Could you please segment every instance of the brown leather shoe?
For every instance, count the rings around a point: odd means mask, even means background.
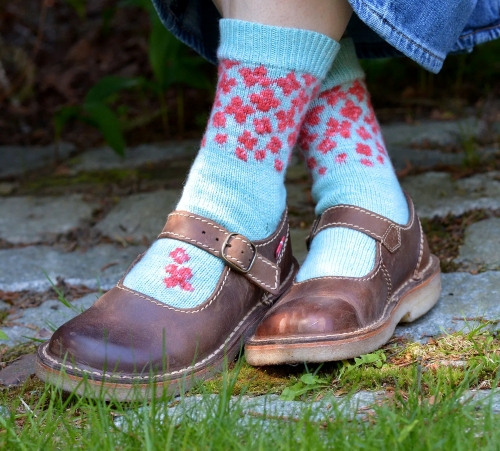
[[[309,240],[326,227],[346,227],[363,232],[377,241],[377,254],[375,267],[367,276],[360,278],[338,277],[321,277],[293,284],[290,290],[268,311],[253,337],[246,343],[245,350],[246,359],[252,365],[262,365],[303,362],[319,362],[341,360],[354,357],[374,351],[389,340],[399,322],[410,322],[420,317],[433,307],[439,298],[441,290],[440,268],[438,259],[430,253],[427,242],[410,198],[407,196],[411,219],[407,225],[401,226],[372,212],[351,205],[341,205],[328,209],[315,222]]]
[[[193,244],[224,260],[226,264],[214,292],[203,304],[191,309],[180,309],[167,305],[124,286],[123,279],[89,309],[59,328],[50,340],[38,348],[36,375],[66,390],[92,396],[102,392],[109,399],[125,400],[136,396],[152,396],[152,388],[168,387],[173,392],[188,388],[193,381],[208,378],[223,367],[225,359],[231,362],[241,349],[242,341],[252,333],[269,307],[290,285],[298,269],[298,264],[292,256],[287,217],[285,213],[276,231],[265,240],[251,242],[240,234],[232,233],[210,220],[187,212],[177,211],[171,213],[159,238],[168,237]]]

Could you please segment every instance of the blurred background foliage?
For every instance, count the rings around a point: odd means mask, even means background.
[[[69,141],[81,148],[107,143],[118,153],[123,153],[125,145],[201,136],[209,111],[215,88],[216,69],[178,41],[164,29],[149,0],[0,0],[0,144],[45,144],[59,140]],[[473,53],[449,56],[440,75],[431,74],[406,58],[363,61],[374,104],[382,122],[397,120],[413,121],[425,118],[445,120],[467,115],[488,116],[489,120],[500,120],[500,41],[495,41],[478,47]]]

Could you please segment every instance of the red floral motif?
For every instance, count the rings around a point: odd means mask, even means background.
[[[165,267],[165,272],[169,275],[163,279],[166,286],[168,288],[180,287],[182,290],[191,292],[194,291],[194,287],[189,282],[193,275],[191,269],[187,267],[182,267],[175,264],[170,264]]]
[[[315,158],[313,157],[311,157],[306,160],[307,167],[311,170],[312,170],[317,167],[317,162]]]
[[[253,93],[250,97],[250,102],[254,104],[258,110],[264,112],[268,112],[270,109],[277,108],[281,103],[277,97],[275,97],[273,89],[266,89],[258,93]]]
[[[323,139],[319,145],[318,146],[318,151],[323,154],[326,154],[332,150],[337,146],[336,142],[327,137],[328,138]]]
[[[314,107],[310,108],[304,120],[304,124],[311,126],[316,126],[320,124],[321,118],[320,120],[320,115],[326,107],[322,105],[319,105]]]
[[[359,80],[355,80],[351,87],[348,89],[348,93],[352,94],[353,95],[357,98],[358,102],[362,101],[365,95],[366,91],[362,84],[361,84]]]
[[[258,161],[264,160],[266,156],[266,150],[257,150],[254,154],[255,159]]]
[[[335,119],[330,118],[326,124],[328,128],[325,133],[328,136],[334,136],[338,134],[344,138],[350,138],[351,134],[351,128],[352,124],[348,121],[344,121],[340,122]]]
[[[223,134],[217,133],[219,134],[216,134],[215,138],[214,138],[216,142],[220,145],[222,145],[226,143],[227,141],[227,134]]]
[[[364,140],[370,139],[373,136],[362,126],[356,130],[356,133]]]
[[[379,153],[387,156],[387,152],[384,147],[383,145],[378,142],[376,142],[376,146]]]
[[[169,255],[176,263],[181,264],[182,264],[190,260],[190,258],[184,249],[183,249],[179,247],[171,251]]]
[[[340,100],[344,100],[347,96],[345,92],[341,90],[340,86],[337,86],[320,94],[319,98],[324,99],[326,99],[326,102],[332,107],[334,107]]]
[[[228,70],[234,67],[239,65],[239,62],[234,61],[225,59],[227,60],[222,60],[222,64],[225,69]]]
[[[237,146],[235,153],[237,157],[238,158],[243,161],[247,162],[248,160],[247,153],[244,148],[238,147]]]
[[[205,147],[206,143],[206,135],[204,135],[201,142],[201,146],[202,148]]]
[[[235,78],[229,78],[225,72],[220,79],[219,84],[219,86],[220,90],[226,94],[228,94],[231,90],[237,84]]]
[[[342,154],[338,154],[335,158],[335,162],[338,164],[341,164],[346,162],[347,158],[347,154],[345,153],[340,153]]]
[[[281,110],[275,113],[275,116],[278,120],[278,131],[282,132],[289,128],[295,128],[295,108],[292,107],[289,111]]]
[[[378,155],[376,159],[377,159],[377,160],[380,164],[384,164],[385,160],[384,159],[381,155]]]
[[[326,174],[327,170],[327,168],[323,166],[318,169],[318,174],[322,176]]]
[[[267,75],[267,70],[264,66],[260,66],[254,69],[246,68],[242,68],[237,72],[243,77],[244,83],[246,87],[252,87],[258,84],[264,87],[268,87],[272,83],[271,79]]]
[[[298,141],[300,147],[303,151],[307,152],[311,149],[310,148],[311,145],[318,136],[318,134],[314,134],[309,132],[309,130],[304,127],[303,127],[300,133]]]
[[[218,128],[225,127],[226,125],[226,118],[223,112],[216,112],[213,116],[212,123],[214,126],[214,127]]]
[[[364,122],[370,126],[373,133],[377,133],[378,129],[377,121],[374,113],[373,110],[370,109],[370,111],[368,115],[364,117]]]
[[[345,117],[355,122],[356,121],[358,120],[362,113],[362,109],[358,106],[356,106],[352,100],[347,100],[347,101],[342,109],[340,109],[340,114]]]
[[[304,90],[301,90],[298,95],[298,96],[294,98],[291,102],[293,106],[297,108],[298,112],[301,113],[309,101],[309,97]]]
[[[282,89],[285,96],[288,96],[293,92],[299,89],[301,86],[293,72],[289,72],[286,77],[284,77],[278,78],[276,82],[278,86]]]
[[[270,139],[270,140],[266,146],[266,148],[272,152],[273,154],[277,154],[281,149],[282,147],[282,143],[280,139],[278,137],[274,136]]]
[[[252,137],[252,134],[247,130],[245,130],[239,138],[238,136],[238,143],[242,144],[245,148],[246,149],[252,151],[257,144],[258,141],[257,138]]]
[[[304,80],[307,87],[309,87],[313,84],[317,82],[316,76],[315,78],[314,76],[307,74],[303,74],[302,77]]]
[[[255,132],[260,135],[262,135],[272,133],[272,126],[269,118],[266,117],[261,119],[254,118],[253,123],[255,128]]]
[[[290,133],[287,139],[288,144],[291,149],[295,144],[297,140],[297,131],[292,131],[294,132]]]
[[[369,167],[373,167],[374,165],[372,161],[367,159],[361,159],[360,162],[365,166]]]
[[[282,172],[284,166],[283,162],[279,159],[275,159],[274,166],[275,170],[278,172]]]
[[[249,105],[243,105],[243,100],[238,96],[234,96],[231,100],[230,104],[226,106],[224,112],[228,114],[233,115],[237,123],[242,124],[246,122],[247,116],[252,114],[256,111]]]
[[[371,148],[367,145],[362,143],[357,143],[356,148],[356,153],[367,156],[372,156],[372,152]]]

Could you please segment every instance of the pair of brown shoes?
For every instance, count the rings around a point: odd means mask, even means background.
[[[363,278],[325,277],[298,283],[292,282],[299,267],[292,253],[286,212],[276,231],[265,240],[252,242],[240,234],[232,233],[209,219],[178,210],[171,214],[159,238],[173,238],[195,245],[224,260],[226,266],[213,293],[204,303],[193,309],[178,309],[125,287],[121,281],[86,311],[59,328],[49,342],[40,346],[37,357],[37,375],[66,390],[88,395],[103,393],[106,397],[121,400],[136,396],[160,394],[165,387],[172,391],[187,389],[194,381],[210,377],[236,356],[244,342],[246,359],[251,365],[330,361],[350,358],[373,351],[389,340],[399,322],[412,321],[424,314],[437,302],[441,291],[439,261],[430,252],[412,203],[408,197],[410,220],[404,227],[372,212],[350,205],[333,206],[315,221],[309,240],[326,227],[348,227],[362,232],[377,240],[377,255],[375,268]]]

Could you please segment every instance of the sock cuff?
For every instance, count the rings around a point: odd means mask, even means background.
[[[356,53],[354,44],[351,38],[343,38],[340,42],[340,49],[330,70],[326,76],[323,83],[322,90],[331,88],[354,80],[360,78],[364,78],[365,74],[358,60]]]
[[[250,63],[281,67],[310,74],[321,80],[324,78],[340,48],[339,43],[323,34],[308,30],[273,26],[232,19],[221,19],[219,22],[221,39],[217,54],[219,59],[227,59]]]

